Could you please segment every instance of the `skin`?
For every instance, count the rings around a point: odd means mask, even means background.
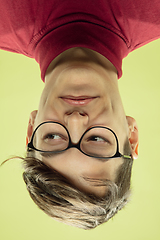
[[[134,159],[138,157],[138,130],[136,122],[132,117],[126,117],[118,88],[117,71],[110,61],[100,54],[92,50],[84,48],[71,48],[61,54],[55,59],[51,63],[46,73],[45,84],[40,101],[38,111],[33,111],[30,116],[27,134],[27,144],[30,140],[34,129],[41,123],[45,121],[57,121],[66,126],[70,134],[73,143],[77,143],[80,139],[83,133],[89,128],[97,125],[111,128],[117,135],[119,143],[119,150],[123,155],[123,149],[126,138],[129,140],[131,148],[131,153]],[[123,158],[113,158],[108,161],[104,161],[86,156],[77,149],[73,148],[60,154],[50,158],[42,157],[40,153],[36,151],[36,157],[40,159],[49,166],[56,170],[69,179],[69,181],[79,189],[83,191],[92,193],[98,196],[103,196],[106,190],[104,186],[95,186],[96,180],[101,179],[107,179],[114,182],[116,177],[116,172],[123,162]],[[84,96],[97,97],[86,105],[71,105],[60,98],[67,95],[76,96]]]

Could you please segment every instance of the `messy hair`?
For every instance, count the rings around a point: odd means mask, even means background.
[[[106,186],[106,193],[104,197],[98,197],[92,194],[83,192],[79,190],[74,186],[63,176],[55,170],[49,167],[41,161],[35,158],[35,153],[32,149],[32,151],[27,151],[27,156],[23,160],[23,168],[24,166],[23,178],[26,184],[27,189],[31,197],[38,207],[42,210],[48,215],[54,219],[67,224],[77,227],[85,229],[92,229],[101,224],[108,221],[112,217],[120,210],[125,206],[128,201],[130,194],[130,182],[133,159],[124,159],[122,164],[117,171],[116,178],[115,182],[103,179],[95,180],[95,184],[98,186]],[[127,139],[124,149],[124,154],[130,154],[130,147]]]

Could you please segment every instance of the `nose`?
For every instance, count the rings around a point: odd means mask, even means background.
[[[83,112],[75,111],[74,111],[70,113],[66,113],[65,118],[64,120],[67,128],[70,134],[72,142],[75,144],[77,144],[79,141],[82,135],[85,131],[87,127],[89,120],[89,118],[87,114]]]

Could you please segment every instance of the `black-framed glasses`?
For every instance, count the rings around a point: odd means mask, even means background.
[[[44,122],[37,126],[33,133],[31,140],[28,145],[28,150],[32,149],[40,152],[53,153],[57,154],[65,151],[71,148],[76,148],[84,154],[90,157],[105,159],[123,157],[129,159],[132,157],[128,155],[124,155],[119,152],[119,146],[117,137],[115,133],[109,128],[102,126],[94,126],[86,130],[81,137],[77,144],[72,143],[70,135],[68,129],[62,124],[58,122],[50,121],[46,121],[48,122]]]

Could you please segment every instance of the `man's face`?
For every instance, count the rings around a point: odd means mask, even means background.
[[[34,123],[34,129],[41,123],[45,121],[53,121],[62,123],[68,130],[71,136],[71,140],[74,144],[78,143],[84,132],[89,128],[93,126],[104,126],[113,130],[117,136],[119,144],[119,151],[123,154],[123,150],[124,144],[129,133],[128,126],[119,93],[117,83],[116,73],[111,72],[95,62],[73,61],[58,65],[46,79],[45,87],[42,94],[37,114]],[[113,158],[108,161],[103,161],[85,155],[77,149],[71,148],[60,154],[50,157],[43,157],[40,152],[36,152],[36,157],[52,168],[56,170],[68,179],[74,185],[81,190],[92,193],[99,196],[103,196],[106,190],[104,186],[96,187],[92,180],[107,179],[114,182],[116,178],[116,172],[123,162],[123,158]],[[90,181],[85,179],[90,179]]]

